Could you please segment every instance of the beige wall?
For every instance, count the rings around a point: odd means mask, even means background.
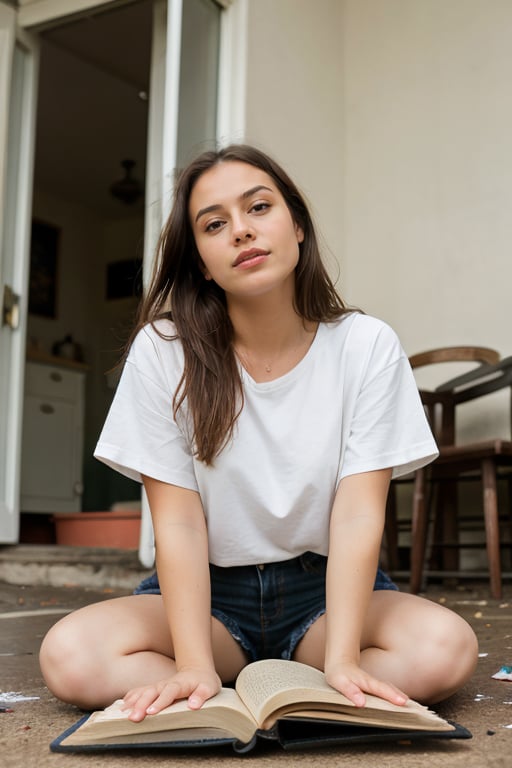
[[[343,124],[342,128],[344,201],[343,254],[346,290],[350,299],[389,321],[398,330],[408,352],[446,344],[479,344],[497,347],[504,355],[512,352],[508,313],[512,263],[509,246],[512,241],[512,90],[509,85],[512,75],[512,3],[508,0],[347,0],[343,1]]]
[[[336,259],[340,260],[342,148],[341,138],[342,116],[341,70],[342,66],[341,36],[342,2],[334,0],[249,0],[247,34],[246,139],[273,155],[289,172],[309,200],[320,232],[334,256],[329,254],[326,260],[332,272],[337,275]]]
[[[246,138],[271,152],[288,168],[308,196],[328,246],[338,261],[340,291],[348,301],[389,322],[397,331],[407,353],[449,344],[475,344],[495,347],[504,355],[512,354],[512,342],[508,312],[510,304],[512,223],[512,2],[506,0],[249,0],[247,61]],[[509,434],[504,392],[485,403],[487,424],[482,425],[481,402],[460,422],[463,435]]]
[[[311,201],[329,246],[342,266],[341,288],[348,300],[389,321],[398,330],[409,353],[438,344],[475,343],[495,346],[504,354],[512,351],[507,313],[512,267],[509,251],[512,240],[512,90],[509,85],[512,75],[512,2],[506,0],[249,0],[247,75],[246,137],[276,155],[298,180]]]
[[[20,7],[19,16],[20,25],[28,27],[69,15],[90,10],[98,6],[107,4],[110,0],[17,0]]]

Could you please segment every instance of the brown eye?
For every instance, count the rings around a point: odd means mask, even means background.
[[[251,212],[258,213],[263,212],[271,207],[269,203],[261,201],[256,203],[251,206],[250,211]]]
[[[218,229],[222,226],[223,222],[220,220],[216,220],[212,222],[209,222],[205,228],[205,231],[208,232],[214,231]]]

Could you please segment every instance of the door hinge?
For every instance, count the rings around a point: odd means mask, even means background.
[[[19,326],[20,320],[20,296],[15,293],[10,286],[5,285],[3,290],[2,305],[2,326],[9,326],[12,330],[16,330]]]

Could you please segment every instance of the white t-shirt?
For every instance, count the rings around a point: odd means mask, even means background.
[[[184,409],[174,420],[172,402],[183,368],[183,353],[180,341],[161,338],[149,324],[139,333],[131,349],[94,456],[124,474],[139,481],[142,474],[200,493],[208,527],[210,562],[226,566],[282,561],[309,551],[327,555],[330,512],[338,484],[347,475],[392,467],[394,477],[407,473],[431,461],[438,454],[408,361],[394,332],[382,321],[354,312],[331,324],[320,324],[310,350],[293,370],[271,382],[258,383],[241,367],[245,405],[235,425],[234,437],[209,468],[193,456],[189,415]],[[169,336],[175,332],[170,321],[159,321],[158,328]]]

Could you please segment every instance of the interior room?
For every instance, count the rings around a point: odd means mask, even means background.
[[[64,373],[78,374],[82,432],[70,416],[65,427],[72,451],[81,450],[82,476],[74,480],[75,500],[69,511],[104,511],[121,502],[140,500],[140,487],[105,468],[91,456],[116,383],[116,369],[136,310],[140,291],[144,230],[144,188],[152,26],[152,3],[144,0],[75,19],[65,24],[42,31],[34,181],[29,312],[27,334],[27,387],[31,386],[30,361],[57,363]],[[63,445],[53,427],[43,428],[31,409],[26,388],[23,436],[21,511],[21,541],[52,540],[51,514],[36,488],[37,466],[47,459],[58,466]],[[66,455],[59,472],[65,474]]]

